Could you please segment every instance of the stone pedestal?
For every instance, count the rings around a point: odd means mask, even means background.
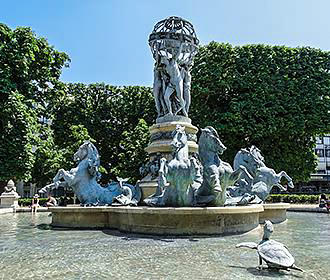
[[[3,193],[2,193],[0,197],[0,207],[3,208],[8,208],[15,207],[15,208],[19,206],[18,204],[18,200],[20,197],[16,192],[12,192],[6,193],[7,192]]]
[[[149,156],[150,162],[157,161],[157,157],[165,157],[168,161],[172,159],[172,149],[171,145],[172,139],[172,133],[175,129],[177,125],[184,126],[188,137],[188,145],[190,154],[197,153],[198,151],[197,136],[198,128],[191,124],[191,119],[180,115],[176,115],[174,116],[167,116],[161,117],[156,120],[156,124],[152,125],[149,129],[150,135],[150,140],[149,144],[145,149]],[[141,180],[140,185],[142,192],[142,199],[143,199],[155,193],[158,184],[157,181],[157,171],[156,174],[149,173]]]

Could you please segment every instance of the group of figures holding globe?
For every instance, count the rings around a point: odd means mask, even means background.
[[[190,105],[190,97],[191,77],[190,72],[191,64],[180,61],[180,55],[182,55],[183,43],[177,42],[180,45],[173,49],[169,57],[159,52],[155,52],[155,59],[156,61],[154,69],[154,80],[153,91],[158,117],[166,115],[176,115],[180,113],[187,117]]]
[[[149,37],[149,44],[155,61],[154,72],[154,80],[153,91],[158,117],[166,115],[176,115],[179,113],[187,117],[190,105],[190,99],[191,78],[190,71],[193,59],[197,51],[198,40],[191,24],[183,19],[175,17],[171,17],[156,24],[153,31]]]

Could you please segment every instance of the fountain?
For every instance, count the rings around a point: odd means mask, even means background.
[[[160,235],[204,235],[235,234],[251,231],[266,219],[276,223],[286,220],[287,204],[268,205],[264,203],[272,187],[276,185],[283,189],[287,189],[279,183],[283,176],[289,181],[289,187],[293,187],[292,180],[284,171],[277,173],[265,165],[260,150],[253,146],[248,149],[241,149],[237,154],[234,161],[234,167],[220,159],[226,148],[215,129],[209,126],[201,130],[201,135],[197,143],[198,128],[192,124],[189,117],[191,78],[190,72],[194,55],[197,53],[199,41],[191,23],[179,17],[170,17],[157,23],[149,37],[149,43],[155,63],[153,91],[157,113],[156,123],[150,127],[150,142],[146,150],[149,155],[149,161],[141,169],[144,178],[135,186],[123,182],[111,183],[102,188],[97,182],[99,175],[98,168],[100,163],[97,148],[88,141],[81,146],[74,156],[77,166],[69,171],[59,170],[52,183],[44,188],[43,192],[62,186],[67,186],[72,188],[83,205],[79,207],[60,207],[50,208],[52,215],[52,225],[56,227],[81,228],[111,228],[126,232]]]

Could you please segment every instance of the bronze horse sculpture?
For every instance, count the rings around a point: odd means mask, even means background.
[[[137,205],[141,197],[140,188],[120,181],[119,183],[115,182],[109,183],[106,187],[102,187],[98,182],[100,175],[98,170],[100,165],[100,159],[99,154],[95,146],[89,141],[85,141],[74,155],[74,160],[79,164],[68,172],[63,169],[59,170],[53,180],[53,183],[46,186],[40,192],[42,193],[61,186],[64,187],[71,187],[82,205],[110,205],[114,202],[121,204],[129,205],[127,204]]]
[[[158,189],[155,195],[147,198],[143,201],[148,205],[153,206],[172,206],[176,207],[185,206],[195,206],[195,191],[200,186],[201,180],[201,167],[196,159],[188,154],[188,142],[184,127],[178,125],[172,133],[172,140],[171,144],[173,152],[173,160],[168,161],[164,158],[160,158],[160,164],[158,182]]]
[[[241,165],[234,169],[232,168],[230,164],[220,159],[220,157],[226,149],[226,146],[222,143],[216,130],[213,127],[209,126],[203,129],[198,143],[199,147],[199,155],[203,168],[203,182],[201,187],[197,191],[196,195],[198,204],[204,204],[218,206],[224,206],[226,199],[226,190],[229,186],[233,186],[240,178],[243,173],[250,178],[250,176],[245,167]]]
[[[294,187],[292,179],[285,171],[281,171],[277,173],[272,169],[267,167],[264,162],[264,158],[261,154],[261,152],[256,146],[252,146],[248,149],[241,149],[236,155],[234,159],[234,167],[244,165],[250,175],[248,178],[242,178],[237,182],[235,187],[231,188],[228,193],[229,198],[237,198],[237,203],[242,205],[247,203],[247,198],[249,198],[250,202],[257,203],[263,203],[266,199],[274,186],[278,186],[282,190],[286,191],[287,187],[282,185],[281,182],[282,177],[286,178],[288,183],[288,187],[292,188]]]

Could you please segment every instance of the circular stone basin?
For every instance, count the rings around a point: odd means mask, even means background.
[[[264,211],[260,213],[259,220],[260,224],[265,222],[265,220],[269,220],[273,223],[279,223],[284,222],[287,218],[286,211],[290,208],[290,204],[288,203],[272,203],[268,204],[263,204]]]
[[[116,207],[60,207],[50,208],[52,215],[52,226],[56,227],[77,228],[102,228],[116,229],[120,231],[126,232],[159,235],[223,235],[244,233],[259,227],[259,213],[264,211],[263,205],[249,205],[251,206],[231,207],[195,207],[191,208],[187,207],[173,208],[129,207],[124,206]]]

